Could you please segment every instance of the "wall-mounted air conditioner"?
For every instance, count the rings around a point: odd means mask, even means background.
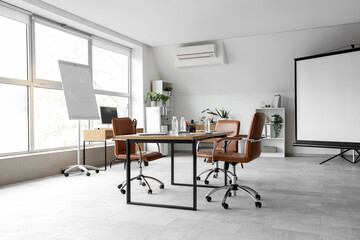
[[[182,68],[199,66],[203,66],[215,64],[227,64],[226,59],[224,45],[220,39],[216,41],[199,43],[195,44],[195,43],[191,46],[177,46],[174,52],[175,52],[174,57],[175,67]]]
[[[189,46],[185,47],[181,47],[177,48],[177,57],[179,60],[192,59],[205,58],[209,58],[216,57],[216,45],[214,44],[207,44],[205,45]]]

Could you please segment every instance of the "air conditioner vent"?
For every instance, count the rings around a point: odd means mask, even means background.
[[[205,44],[207,45],[202,45],[183,47],[179,47],[177,50],[177,58],[180,60],[188,59],[207,58],[216,57],[216,45],[214,44]]]

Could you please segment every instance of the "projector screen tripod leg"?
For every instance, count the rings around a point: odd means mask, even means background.
[[[348,149],[344,151],[343,151],[336,155],[318,164],[320,164],[320,165],[325,163],[339,156],[343,158],[348,161],[349,161],[349,160],[343,157],[343,154],[351,150],[352,149]]]

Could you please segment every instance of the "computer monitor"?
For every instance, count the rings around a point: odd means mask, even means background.
[[[101,114],[101,118],[102,124],[111,124],[113,118],[117,118],[118,117],[117,112],[117,108],[113,107],[105,107],[101,106],[100,109]]]

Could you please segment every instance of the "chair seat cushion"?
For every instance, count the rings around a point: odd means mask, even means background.
[[[239,153],[230,152],[226,153],[216,154],[215,153],[214,158],[217,161],[223,161],[235,163],[246,163],[252,161],[247,159],[246,158],[246,154],[242,153]]]
[[[203,151],[198,151],[197,153],[197,157],[209,158],[212,157],[212,150],[205,150]],[[216,150],[216,153],[220,153],[223,151],[221,150]]]
[[[147,162],[151,161],[156,160],[163,157],[163,155],[159,152],[149,152],[143,151],[141,152],[142,156],[142,159]],[[140,153],[138,152],[134,153],[131,153],[130,155],[130,159],[132,160],[136,159],[140,159]],[[119,159],[126,159],[126,153],[124,152],[125,153],[116,154],[116,157]]]
[[[212,161],[212,150],[205,150],[201,151],[198,151],[197,153],[197,157],[207,158],[204,161],[206,160],[207,163],[211,163]],[[219,150],[214,151],[217,153],[221,153],[223,151],[219,149]]]

